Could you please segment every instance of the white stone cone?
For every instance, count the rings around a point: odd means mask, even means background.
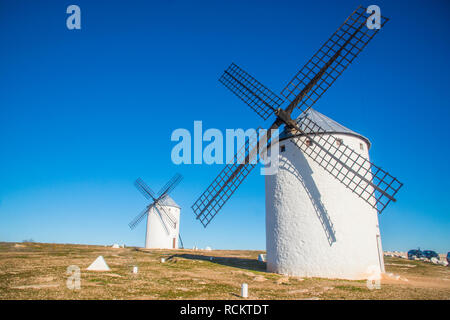
[[[104,256],[98,256],[94,262],[87,268],[87,270],[94,271],[110,271],[110,269],[103,257]]]

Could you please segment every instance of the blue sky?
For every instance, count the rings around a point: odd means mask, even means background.
[[[44,1],[0,0],[0,241],[19,241],[30,238],[42,242],[144,245],[145,224],[132,231],[127,225],[147,204],[146,199],[133,187],[133,181],[140,176],[156,191],[177,171],[185,177],[172,196],[182,206],[181,233],[186,246],[238,249],[265,249],[264,202],[264,178],[254,171],[206,230],[195,219],[190,207],[221,169],[218,165],[173,165],[169,156],[175,143],[170,141],[171,132],[178,128],[192,129],[194,120],[202,120],[204,129],[248,128],[266,124],[216,80],[231,62],[235,62],[278,94],[286,83],[358,5],[377,4],[390,21],[317,104],[316,109],[348,127],[370,138],[372,142],[371,157],[375,163],[391,172],[405,184],[398,196],[398,202],[389,206],[379,218],[384,250],[403,250],[418,247],[446,252],[450,250],[449,159],[450,79],[449,1],[101,1]],[[71,4],[80,5],[82,30],[66,29],[66,7]]]

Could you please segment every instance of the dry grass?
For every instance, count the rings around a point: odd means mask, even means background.
[[[368,290],[365,281],[353,281],[311,278],[288,277],[265,272],[265,264],[257,261],[258,251],[232,251],[152,250],[139,250],[135,248],[114,249],[100,246],[48,244],[36,243],[17,244],[13,243],[0,243],[0,299],[239,299],[240,285],[245,282],[249,284],[249,298],[254,299],[450,299],[450,268],[428,264],[421,261],[410,261],[397,258],[386,258],[386,271],[400,276],[399,280],[389,277],[381,281],[381,290]],[[66,270],[69,265],[78,265],[81,270],[81,290],[69,290],[66,286],[67,277]],[[98,255],[103,256],[111,268],[111,272],[94,272],[85,270]],[[139,274],[133,274],[131,268],[136,264],[139,268]],[[159,262],[162,257],[166,258],[166,263]]]

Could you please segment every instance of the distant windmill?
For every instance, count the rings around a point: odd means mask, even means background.
[[[391,201],[397,201],[394,197],[402,185],[397,179],[368,160],[369,140],[311,109],[315,103],[343,72],[379,30],[368,28],[366,23],[370,16],[365,8],[359,6],[285,87],[281,94],[287,101],[286,108],[281,108],[285,101],[233,63],[224,73],[219,80],[265,120],[275,114],[276,119],[267,132],[267,148],[270,148],[271,130],[284,125],[284,132],[279,136],[280,164],[277,174],[266,177],[266,231],[267,267],[269,271],[293,275],[361,279],[374,272],[384,272],[384,267],[377,213],[381,213]],[[244,148],[236,154],[235,159],[245,159],[245,163],[229,163],[192,206],[197,219],[206,227],[256,165],[253,161],[258,154],[257,146],[262,137],[251,137]],[[294,120],[291,116],[295,109],[301,110],[300,116]],[[381,17],[381,27],[389,20]]]
[[[175,249],[179,247],[178,238],[180,243],[182,249],[183,245],[179,232],[180,212],[180,208],[168,194],[179,184],[182,179],[181,174],[176,174],[156,195],[151,188],[147,186],[143,180],[139,177],[135,182],[136,188],[148,199],[152,201],[136,218],[129,223],[129,228],[134,229],[147,215],[147,226],[146,233],[145,248],[162,248]]]

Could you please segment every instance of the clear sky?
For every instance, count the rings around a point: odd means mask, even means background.
[[[144,245],[145,223],[131,232],[127,225],[148,202],[133,186],[133,181],[140,176],[156,191],[177,171],[185,178],[172,195],[182,208],[181,231],[185,246],[237,249],[265,249],[264,177],[254,172],[206,229],[196,220],[190,207],[221,169],[219,165],[174,165],[169,155],[175,143],[170,141],[171,132],[178,128],[193,129],[193,120],[203,120],[203,128],[252,128],[264,124],[255,113],[216,80],[231,62],[235,62],[277,93],[358,5],[379,4],[382,14],[392,19],[388,23],[316,105],[316,109],[348,127],[370,138],[372,160],[405,183],[398,196],[398,202],[390,205],[379,217],[384,250],[405,250],[418,247],[446,252],[450,249],[449,140],[450,100],[448,96],[450,85],[450,26],[448,1],[176,1],[46,1],[0,0],[0,241],[20,241],[31,238],[40,242]],[[66,9],[72,3],[81,7],[81,30],[67,30]]]

